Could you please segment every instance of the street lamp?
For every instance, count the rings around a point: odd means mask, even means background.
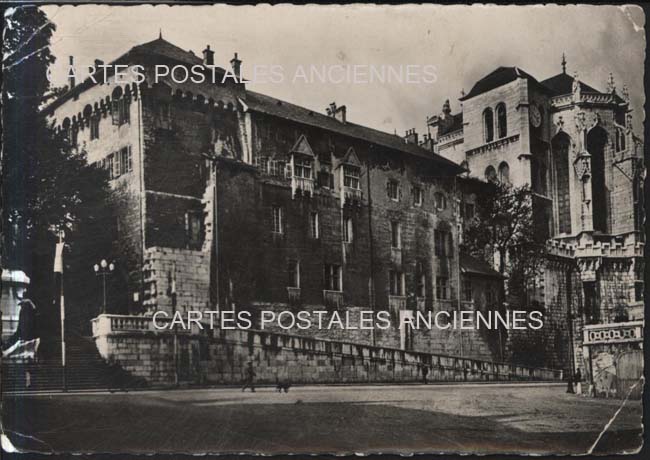
[[[103,296],[103,304],[102,313],[106,313],[106,276],[111,275],[115,268],[114,262],[109,263],[103,258],[97,265],[97,263],[93,266],[96,276],[102,276]]]

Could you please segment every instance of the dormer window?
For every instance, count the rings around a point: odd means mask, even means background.
[[[291,178],[292,194],[295,198],[296,193],[299,192],[305,195],[312,195],[314,191],[313,169],[314,159],[314,154],[305,136],[301,135],[290,151],[292,168],[290,168],[292,172]]]
[[[303,157],[301,158],[294,158],[294,176],[298,178],[312,179],[312,166],[313,164],[310,158]]]
[[[361,164],[353,147],[350,146],[341,162],[339,173],[339,184],[341,196],[341,205],[360,205],[362,200],[361,181],[360,182],[361,170]]]
[[[343,165],[344,175],[344,186],[352,189],[359,190],[360,188],[360,168],[355,166],[349,165]]]

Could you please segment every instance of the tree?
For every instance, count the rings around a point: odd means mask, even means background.
[[[56,232],[66,230],[66,238],[77,251],[85,246],[106,247],[111,246],[105,231],[111,210],[106,206],[108,195],[108,178],[106,172],[87,164],[85,153],[71,145],[65,133],[54,129],[41,110],[44,98],[50,88],[47,76],[48,67],[56,60],[48,48],[55,26],[40,9],[31,6],[14,8],[5,14],[5,38],[3,46],[3,90],[2,97],[3,145],[1,163],[2,187],[2,265],[25,270],[31,277],[31,295],[45,316],[59,314],[51,308],[53,296],[53,256]],[[84,240],[91,230],[97,232],[92,243]],[[48,317],[46,323],[58,325],[58,321]]]
[[[477,216],[464,229],[464,243],[468,252],[489,262],[494,259],[494,254],[498,255],[498,269],[507,279],[507,292],[509,300],[517,303],[519,307],[530,306],[528,293],[532,283],[541,272],[544,262],[544,243],[534,226],[532,196],[529,186],[514,187],[508,184],[492,183],[486,185],[482,193],[477,194]]]

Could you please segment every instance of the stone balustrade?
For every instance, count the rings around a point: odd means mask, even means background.
[[[207,334],[195,329],[186,334],[175,336],[178,350],[196,350],[188,355],[191,380],[197,383],[240,383],[244,375],[247,362],[252,360],[256,368],[258,382],[274,382],[279,375],[295,383],[329,383],[406,382],[421,381],[424,365],[429,369],[428,379],[432,381],[479,381],[494,380],[517,381],[559,381],[564,377],[561,370],[536,368],[448,355],[416,352],[337,341],[248,329],[210,329],[206,323]],[[152,317],[137,317],[117,315],[101,315],[93,321],[93,331],[99,352],[106,358],[111,357],[121,363],[127,370],[156,384],[173,384],[175,380],[173,332],[155,330]]]

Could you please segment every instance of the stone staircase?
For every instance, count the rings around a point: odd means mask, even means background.
[[[120,366],[106,362],[99,354],[92,338],[86,337],[76,334],[72,334],[67,338],[66,361],[66,390],[113,389],[119,390],[142,387],[146,382],[134,377]],[[14,360],[3,360],[1,367],[2,392],[56,391],[63,389],[63,368],[61,362],[61,345],[59,340],[46,338],[41,340],[39,351],[39,357],[38,361]]]

